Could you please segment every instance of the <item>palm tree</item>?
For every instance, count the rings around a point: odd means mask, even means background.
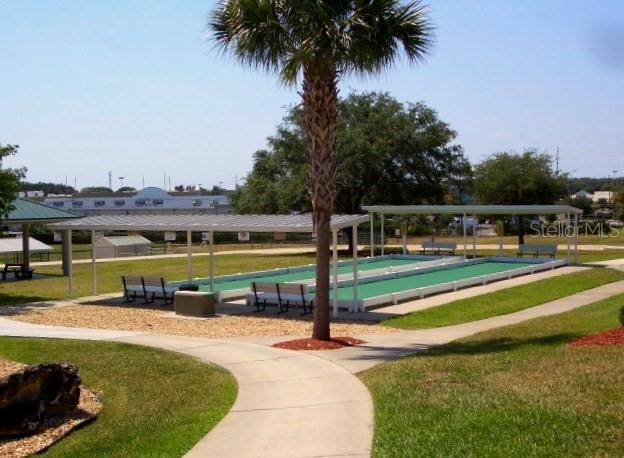
[[[432,28],[426,16],[425,8],[419,0],[403,3],[398,0],[222,0],[209,17],[209,27],[212,38],[221,49],[232,54],[245,65],[277,73],[282,82],[292,86],[302,77],[301,93],[310,163],[310,190],[314,224],[317,235],[316,254],[316,290],[313,338],[330,340],[329,274],[331,218],[335,196],[335,156],[338,80],[345,74],[370,75],[392,66],[402,50],[410,62],[421,61],[430,48],[433,39]]]

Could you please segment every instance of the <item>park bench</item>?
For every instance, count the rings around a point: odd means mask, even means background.
[[[18,264],[6,263],[2,272],[1,270],[3,280],[6,280],[7,274],[12,273],[16,279],[31,279],[33,275],[33,268],[27,268],[25,264],[21,264],[17,263]]]
[[[131,302],[135,301],[137,297],[142,297],[146,303],[154,302],[157,297],[163,299],[165,304],[173,303],[174,293],[179,289],[175,286],[169,286],[162,277],[121,276],[124,287],[124,294],[127,302]]]
[[[453,242],[441,242],[429,241],[425,241],[421,243],[420,255],[426,255],[427,253],[431,253],[435,255],[439,255],[443,253],[449,255],[455,255],[455,251],[457,248],[457,243]]]
[[[521,257],[526,254],[527,255],[532,255],[536,257],[547,255],[551,258],[555,258],[555,256],[557,249],[557,244],[520,244],[518,248],[517,257]]]
[[[277,304],[279,309],[278,313],[283,313],[288,312],[291,304],[301,304],[303,308],[303,314],[312,313],[313,305],[313,295],[307,293],[307,285],[303,284],[287,283],[270,283],[252,282],[252,289],[256,311],[265,311],[267,304]]]

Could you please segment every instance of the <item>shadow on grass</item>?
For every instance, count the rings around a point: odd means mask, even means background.
[[[0,313],[2,313],[3,309],[7,308],[14,306],[18,306],[26,304],[31,304],[35,305],[41,303],[52,300],[51,298],[47,298],[42,296],[26,295],[0,294]]]
[[[376,364],[383,361],[387,362],[404,358],[430,358],[467,355],[484,355],[508,352],[524,348],[536,347],[553,346],[567,343],[581,335],[574,333],[563,333],[526,339],[502,338],[476,342],[453,342],[446,344],[439,344],[431,342],[417,342],[406,344],[402,343],[396,346],[388,345],[362,344],[356,347],[357,351],[349,355],[345,360],[358,361],[372,361]],[[390,340],[393,335],[389,335]]]
[[[427,352],[427,356],[471,355],[478,355],[513,351],[523,347],[544,346],[552,346],[567,343],[581,335],[576,333],[561,333],[551,335],[522,339],[506,337],[482,341],[462,342],[453,342],[440,346],[433,347]]]

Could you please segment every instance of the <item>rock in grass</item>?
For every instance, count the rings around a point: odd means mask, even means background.
[[[56,415],[62,415],[73,411],[79,402],[81,380],[74,365],[64,364],[41,364],[29,366],[0,380],[0,437],[19,437],[34,433],[39,428],[46,417]]]

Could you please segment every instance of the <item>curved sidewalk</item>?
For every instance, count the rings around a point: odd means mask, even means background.
[[[345,369],[331,362],[306,353],[278,349],[251,343],[131,332],[44,326],[8,320],[0,317],[0,335],[115,341],[160,348],[189,355],[208,363],[216,363],[228,369],[238,380],[238,396],[230,412],[188,453],[187,457],[318,457],[322,456],[369,457],[373,438],[373,409],[372,400],[365,386]]]

